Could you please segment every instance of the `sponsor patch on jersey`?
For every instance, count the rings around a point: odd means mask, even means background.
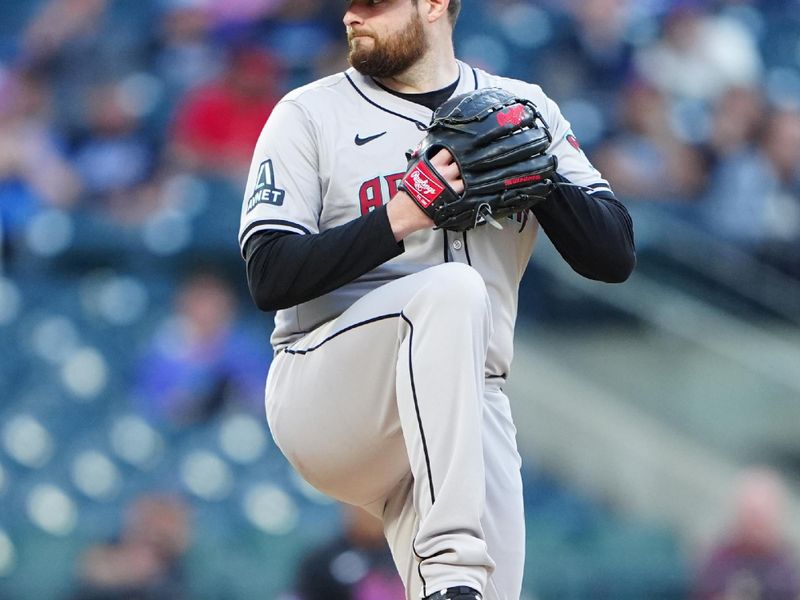
[[[578,151],[582,151],[580,144],[575,135],[571,131],[566,134],[566,139],[570,145]]]
[[[282,206],[285,194],[284,190],[276,188],[273,165],[270,158],[260,164],[258,172],[254,191],[247,204],[247,214],[251,211],[259,204],[263,203],[278,206]]]

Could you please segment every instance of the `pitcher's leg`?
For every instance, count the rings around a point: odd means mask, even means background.
[[[338,499],[363,506],[389,494],[410,471],[413,476],[411,499],[418,525],[412,547],[418,565],[407,584],[410,589],[422,584],[426,596],[449,586],[468,585],[481,592],[494,565],[488,555],[481,525],[485,493],[482,440],[484,367],[491,330],[489,300],[483,281],[472,268],[456,264],[441,265],[382,286],[357,302],[339,318],[311,334],[275,358],[268,383],[268,417],[277,443],[300,473],[314,485]]]
[[[373,311],[366,325],[352,329],[328,341],[323,330],[319,339],[309,339],[304,354],[279,353],[272,362],[267,388],[267,414],[271,432],[278,446],[299,473],[316,488],[340,501],[362,506],[386,495],[409,470],[408,462],[395,397],[395,368],[397,349],[397,317],[375,320],[381,313]]]
[[[489,555],[495,563],[495,569],[483,590],[484,600],[518,600],[521,594],[525,554],[525,531],[520,460],[515,439],[515,431],[507,398],[494,383],[488,383],[485,395],[483,441],[486,482],[486,506],[481,520]],[[422,581],[418,574],[420,563],[412,550],[419,528],[419,521],[413,500],[414,481],[410,478],[400,483],[391,493],[387,500],[375,508],[383,511],[386,535],[394,554],[399,570],[407,584],[407,599],[414,600],[422,595]]]
[[[484,509],[485,480],[482,431],[485,359],[491,332],[489,302],[484,283],[475,270],[464,268],[442,273],[436,283],[423,289],[404,307],[401,328],[405,330],[397,364],[397,394],[399,411],[414,479],[413,504],[418,520],[418,529],[411,548],[416,556],[423,597],[452,586],[468,586],[482,592],[494,566],[488,555],[480,520]]]
[[[384,522],[384,532],[389,545],[399,573],[405,585],[407,600],[418,600],[422,594],[422,581],[419,575],[419,561],[413,550],[413,543],[419,527],[419,519],[413,503],[414,476],[409,472],[408,477],[402,480],[380,505],[380,516]]]
[[[515,439],[516,430],[513,423],[508,399],[495,383],[488,381],[484,405],[484,457],[486,472],[486,506],[482,522],[490,555],[497,565],[484,594],[485,600],[519,600],[521,592],[525,557],[525,530],[522,483],[520,470],[521,462]]]

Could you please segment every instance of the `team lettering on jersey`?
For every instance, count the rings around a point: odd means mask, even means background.
[[[329,230],[385,205],[396,195],[407,170],[404,149],[419,147],[424,135],[418,125],[430,121],[430,111],[387,92],[372,79],[353,69],[325,78],[289,93],[272,111],[257,144],[242,205],[238,242],[243,255],[248,239],[262,231],[280,231],[308,235]],[[469,253],[454,251],[450,259],[469,262],[487,280],[495,319],[493,360],[501,373],[510,360],[518,276],[523,272],[538,233],[538,221],[531,210],[496,217],[504,229],[481,225],[480,230],[469,234]],[[378,266],[369,274],[307,303],[276,311],[272,340],[276,348],[284,347],[323,323],[334,318],[355,300],[379,286],[443,261],[442,233],[431,230],[405,239],[405,252]],[[582,153],[568,122],[537,86],[514,80],[496,77],[459,62],[459,83],[455,93],[463,93],[481,87],[501,87],[541,108],[553,138],[550,150],[559,159],[559,172],[576,185],[591,186],[592,193],[611,192],[607,183]],[[528,112],[512,105],[497,111],[495,127],[511,127],[515,121],[528,119]],[[506,268],[512,260],[516,268]]]
[[[282,206],[286,191],[275,188],[275,180],[272,160],[268,159],[260,164],[257,176],[255,189],[247,204],[247,212],[252,211],[258,204],[265,203],[277,206]]]
[[[361,215],[365,215],[384,204],[396,195],[399,190],[398,185],[404,176],[405,172],[400,172],[388,175],[376,177],[366,181],[360,186],[359,195],[360,210]],[[509,220],[520,224],[520,232],[524,229],[528,222],[529,218],[529,211],[523,211],[511,214],[506,217]]]
[[[398,193],[398,184],[405,174],[404,172],[394,173],[394,174],[376,177],[364,182],[361,186],[359,192],[359,198],[361,214],[364,215],[386,203]]]

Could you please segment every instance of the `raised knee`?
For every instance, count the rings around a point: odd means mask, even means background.
[[[480,274],[473,267],[460,263],[447,263],[434,268],[436,272],[429,287],[429,292],[440,308],[456,310],[463,308],[483,307],[488,306],[488,294],[485,282]]]

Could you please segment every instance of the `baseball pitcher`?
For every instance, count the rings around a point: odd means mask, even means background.
[[[275,442],[302,477],[329,496],[364,508],[380,518],[409,599],[519,600],[524,566],[524,523],[520,463],[510,405],[502,389],[511,368],[518,288],[540,230],[548,236],[566,262],[581,276],[608,282],[624,282],[636,264],[631,218],[601,174],[591,165],[558,107],[537,85],[492,75],[455,59],[452,36],[461,0],[350,0],[344,14],[351,69],[290,92],[273,110],[257,143],[243,201],[239,240],[252,296],[260,309],[276,312],[272,343],[276,352],[266,384],[266,413]]]

